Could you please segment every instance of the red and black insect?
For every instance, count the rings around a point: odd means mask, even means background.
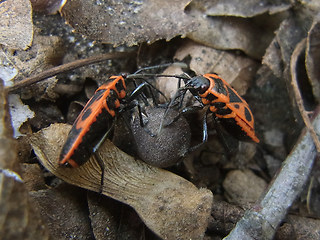
[[[258,143],[259,141],[255,134],[254,125],[254,117],[247,103],[228,83],[216,74],[205,74],[191,78],[187,75],[173,76],[184,80],[185,86],[179,89],[176,95],[172,100],[170,106],[182,93],[184,94],[188,90],[201,102],[203,106],[209,106],[208,110],[216,117],[224,128],[232,135],[238,139],[244,141],[253,141]],[[204,120],[204,134],[206,134],[206,124]],[[206,141],[208,135],[204,135],[203,139]],[[161,75],[165,77],[170,75]]]
[[[70,131],[67,139],[60,154],[59,163],[60,165],[76,167],[85,163],[92,153],[95,146],[99,141],[111,127],[114,118],[120,107],[120,100],[125,98],[126,94],[126,89],[125,76],[121,75],[119,76],[111,76],[106,83],[99,87],[76,119]]]
[[[218,118],[220,122],[229,133],[239,139],[244,141],[251,140],[258,143],[259,141],[255,134],[254,125],[254,117],[247,103],[228,83],[216,74],[203,74],[205,75],[195,77],[185,82],[187,88],[191,86],[191,92],[198,95],[204,105],[209,105],[209,110]]]

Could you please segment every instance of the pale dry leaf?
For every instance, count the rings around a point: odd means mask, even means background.
[[[13,129],[13,134],[14,138],[17,138],[24,135],[19,131],[19,130],[23,123],[27,121],[28,119],[33,118],[35,113],[31,111],[28,105],[23,104],[21,100],[19,95],[16,94],[12,94],[8,96],[9,107],[11,118],[12,125]]]
[[[14,52],[3,50],[2,54],[0,54],[0,60],[3,63],[2,70],[8,66],[18,72],[18,73],[14,80],[17,82],[27,76],[31,76],[37,73],[39,73],[51,67],[56,63],[55,61],[61,58],[63,53],[62,50],[62,41],[59,37],[55,36],[43,36],[35,34],[32,47],[26,51],[22,51],[18,50]],[[33,97],[38,100],[43,99],[49,100],[56,99],[58,96],[54,90],[57,80],[55,77],[53,77],[47,81],[41,82],[32,86],[32,88],[25,88],[22,92],[21,98],[26,99]],[[3,64],[9,60],[11,61],[7,64]]]
[[[284,20],[281,24],[279,28],[276,32],[276,37],[275,37],[277,41],[276,47],[280,49],[281,53],[282,60],[285,67],[288,67],[290,63],[290,59],[294,49],[296,45],[300,42],[302,38],[306,37],[307,31],[306,33],[306,29],[309,29],[311,25],[310,19],[306,16],[299,18],[293,17],[295,16],[290,16],[290,17]]]
[[[116,148],[111,142],[106,140],[96,153],[104,164],[104,183],[102,191],[104,195],[108,196],[127,204],[134,208],[146,225],[159,236],[165,239],[201,239],[204,235],[210,214],[212,199],[212,193],[205,189],[197,189],[193,184],[182,178],[174,174],[164,170],[150,166],[139,160],[135,159]],[[93,157],[81,167],[72,169],[59,167],[58,162],[59,153],[66,138],[66,133],[70,130],[71,126],[64,124],[54,124],[49,127],[33,135],[30,140],[33,148],[36,154],[44,166],[58,177],[69,183],[94,191],[100,191],[101,169]]]
[[[208,17],[202,12],[194,8],[190,10],[190,15],[194,16],[200,24],[196,31],[187,34],[187,37],[195,41],[214,48],[224,50],[240,50],[242,51],[251,57],[258,59],[262,57],[266,49],[273,37],[273,29],[265,30],[267,29],[262,30],[260,26],[256,25],[252,20],[243,18],[229,17]]]
[[[0,43],[12,49],[20,49],[24,50],[31,46],[33,37],[32,9],[31,4],[29,0],[8,0],[0,2]]]
[[[262,63],[269,67],[272,70],[273,74],[279,78],[282,76],[284,70],[282,61],[281,50],[278,42],[276,38],[277,37],[275,37],[266,50],[265,54],[262,59]]]
[[[230,0],[196,0],[192,2],[192,3],[203,9],[207,15],[214,16],[228,16],[247,17],[251,17],[265,13],[273,14],[287,10],[292,6],[291,0]]]
[[[184,13],[184,8],[191,0],[175,0],[171,1],[161,0],[146,1],[148,0],[130,1],[99,1],[99,5],[96,1],[76,0],[69,0],[62,9],[61,12],[66,21],[77,31],[91,39],[106,43],[110,43],[116,46],[123,44],[130,46],[143,42],[151,43],[160,39],[165,39],[169,40],[178,35],[184,35],[189,32],[195,30],[195,24],[192,17]]]
[[[158,77],[156,81],[156,86],[166,97],[166,98],[170,99],[175,95],[178,88],[178,79],[177,79],[173,77]],[[161,74],[168,75],[179,75],[183,73],[183,71],[180,67],[176,66],[170,66]],[[160,102],[164,103],[167,100],[162,96],[160,94]],[[190,96],[188,93],[186,94]]]

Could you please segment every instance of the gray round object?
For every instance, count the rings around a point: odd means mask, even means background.
[[[176,122],[162,128],[161,132],[158,134],[159,129],[165,110],[164,108],[147,108],[146,111],[147,117],[144,117],[144,122],[148,122],[145,127],[141,127],[139,117],[135,117],[131,125],[133,134],[136,144],[138,156],[148,164],[159,167],[166,167],[171,166],[182,160],[182,158],[188,151],[190,147],[191,135],[189,124],[183,116],[180,116]],[[170,110],[167,115],[164,122],[166,123],[171,121],[178,115],[178,111]],[[157,136],[152,136],[151,132],[156,135]]]

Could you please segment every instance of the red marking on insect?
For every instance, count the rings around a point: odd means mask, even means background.
[[[205,75],[193,77],[189,79],[183,78],[185,83],[185,88],[189,89],[193,95],[200,97],[203,104],[205,105],[209,105],[209,110],[217,117],[228,132],[240,140],[251,140],[258,143],[259,141],[255,134],[254,127],[254,117],[246,101],[224,80],[215,74],[203,74]]]
[[[125,75],[120,76],[111,76],[106,83],[100,86],[85,106],[75,121],[70,131],[67,139],[62,149],[59,160],[60,165],[76,167],[85,163],[92,153],[93,149],[98,142],[110,128],[114,118],[120,106],[120,100],[126,97],[126,92]]]

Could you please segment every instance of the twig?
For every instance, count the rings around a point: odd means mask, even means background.
[[[84,66],[96,63],[110,59],[115,59],[127,57],[134,54],[134,52],[118,52],[114,53],[108,53],[83,59],[78,60],[58,66],[47,70],[28,78],[26,78],[12,86],[6,88],[7,92],[12,92],[17,90],[20,88],[36,83],[45,79],[56,75],[60,73],[66,72]]]
[[[299,196],[309,177],[315,158],[317,155],[317,151],[309,131],[304,131],[303,136],[302,134],[294,148],[285,161],[279,173],[273,181],[263,198],[259,203],[255,204],[251,210],[245,213],[244,217],[240,220],[232,231],[224,240],[244,239],[248,240],[255,239],[273,239],[275,232],[279,225],[283,220],[289,208],[297,197]],[[318,112],[313,123],[315,130],[320,134],[320,115]]]

